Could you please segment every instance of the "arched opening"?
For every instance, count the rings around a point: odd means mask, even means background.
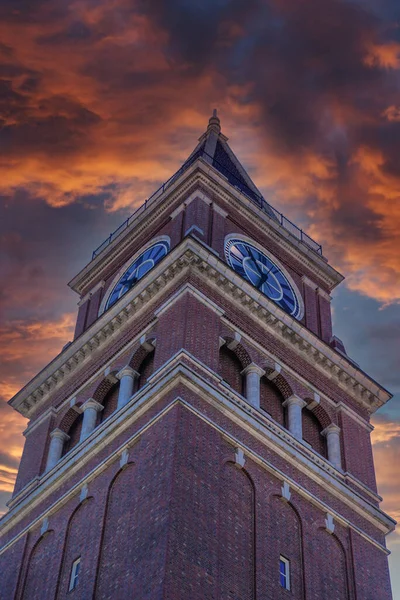
[[[321,433],[323,429],[317,417],[311,411],[306,408],[304,408],[302,412],[302,417],[303,439],[306,442],[318,453],[325,458],[327,457],[326,440],[324,436]]]
[[[240,394],[243,395],[245,391],[244,388],[244,378],[242,374],[243,366],[236,354],[225,345],[220,348],[219,359],[219,370],[222,377],[227,384],[233,389]]]
[[[278,423],[282,426],[286,428],[286,412],[283,403],[285,399],[283,395],[276,385],[265,377],[262,377],[260,381],[260,408],[266,412]]]
[[[119,382],[116,382],[110,389],[105,396],[102,402],[104,408],[103,409],[100,414],[101,422],[108,418],[117,408],[119,392]]]
[[[79,443],[81,434],[84,413],[79,413],[69,428],[67,432],[69,439],[64,445],[63,450],[62,457],[66,454]]]
[[[138,369],[139,375],[137,382],[137,390],[141,389],[147,382],[147,379],[150,377],[154,370],[154,363],[155,351],[154,349],[148,353],[142,361]]]

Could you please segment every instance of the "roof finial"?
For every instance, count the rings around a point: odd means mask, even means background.
[[[220,120],[218,116],[217,115],[217,109],[214,109],[213,112],[212,116],[209,120],[208,128],[207,129],[208,131],[213,130],[217,133],[219,134],[221,131]]]

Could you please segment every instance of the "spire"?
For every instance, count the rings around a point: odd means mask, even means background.
[[[218,134],[220,134],[221,130],[220,121],[219,117],[217,115],[217,109],[213,109],[213,115],[210,117],[208,126],[207,131],[207,132],[214,131]]]
[[[209,121],[207,129],[198,140],[199,142],[183,166],[183,170],[191,165],[197,158],[201,157],[203,161],[207,162],[218,171],[236,188],[240,190],[259,205],[262,204],[263,200],[261,193],[251,179],[247,172],[229,146],[227,137],[221,133],[221,127],[220,120],[217,114],[217,109],[214,109]],[[272,218],[276,219],[276,217],[266,202],[267,211]]]

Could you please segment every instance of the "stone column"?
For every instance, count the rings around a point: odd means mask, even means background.
[[[127,365],[120,370],[116,376],[120,381],[119,394],[118,399],[117,410],[121,408],[128,403],[133,394],[133,388],[135,379],[139,378],[140,374],[129,366]]]
[[[246,393],[246,397],[249,403],[258,408],[260,407],[260,378],[266,373],[261,368],[254,363],[251,363],[240,373],[246,377],[246,383],[245,387]]]
[[[69,440],[69,436],[63,431],[57,428],[50,433],[51,440],[48,454],[46,468],[46,472],[53,468],[60,459],[62,455],[65,442]]]
[[[336,469],[342,469],[341,460],[340,435],[340,428],[336,425],[332,423],[321,432],[327,440],[328,459]]]
[[[94,398],[89,398],[81,407],[84,414],[80,438],[80,442],[87,438],[95,428],[97,421],[97,413],[101,411],[104,407],[98,402]]]
[[[284,401],[283,406],[287,407],[288,413],[288,426],[289,430],[297,439],[302,440],[302,410],[305,405],[306,407],[306,402],[296,395],[293,395]]]

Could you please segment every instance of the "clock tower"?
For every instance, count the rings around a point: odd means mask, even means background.
[[[320,246],[265,200],[231,149],[215,110],[207,129],[184,165],[94,252],[92,259],[69,284],[79,297],[75,338],[10,401],[10,405],[28,419],[24,450],[9,511],[0,522],[0,599],[5,600],[95,599],[182,600],[391,600],[385,539],[395,522],[379,508],[370,438],[370,415],[391,398],[389,393],[358,367],[332,332],[330,293],[344,279],[328,262]]]

